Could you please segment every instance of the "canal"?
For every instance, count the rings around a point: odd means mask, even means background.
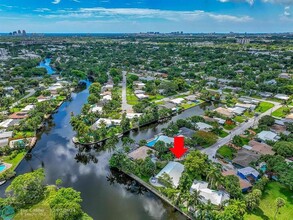
[[[63,103],[58,110],[47,123],[43,131],[38,137],[38,141],[36,145],[32,150],[30,159],[24,159],[19,165],[16,170],[17,175],[32,171],[43,166],[45,170],[47,184],[54,184],[56,179],[60,178],[63,182],[63,186],[68,187],[72,187],[81,192],[83,210],[95,219],[108,220],[123,220],[174,219],[185,219],[179,212],[175,212],[172,208],[153,194],[121,173],[109,169],[108,162],[112,152],[99,149],[82,149],[75,146],[71,140],[75,133],[70,124],[70,113],[79,114],[82,106],[86,101],[88,96],[88,89],[78,93],[73,93],[71,100]],[[193,115],[201,115],[206,108],[213,108],[210,106],[201,105],[190,109],[174,117],[167,122],[159,124],[155,124],[130,133],[129,136],[138,142],[141,139],[149,139],[166,127],[170,121],[176,121],[177,119],[189,117]],[[3,196],[5,189],[10,183],[9,181],[0,187],[1,196]]]

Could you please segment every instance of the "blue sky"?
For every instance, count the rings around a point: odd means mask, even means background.
[[[28,32],[36,32],[55,33],[59,32],[68,33],[121,33],[154,31],[167,32],[176,31],[193,32],[193,33],[204,32],[293,32],[293,0],[0,0],[0,32],[10,32],[14,30],[24,29]]]

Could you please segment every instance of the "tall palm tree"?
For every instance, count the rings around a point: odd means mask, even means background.
[[[201,204],[201,201],[200,201],[202,198],[201,194],[200,196],[200,191],[195,190],[190,194],[188,202],[188,206],[190,206],[194,207],[194,208],[200,204]]]
[[[222,176],[218,168],[217,167],[213,167],[208,171],[207,176],[207,180],[209,181],[210,185],[212,188],[216,188],[219,187],[222,181],[220,180],[222,180]]]

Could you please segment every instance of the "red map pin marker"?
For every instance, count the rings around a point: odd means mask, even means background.
[[[174,137],[174,148],[170,148],[170,151],[174,154],[176,158],[179,158],[184,155],[184,154],[187,150],[187,148],[184,148],[184,137],[180,136],[181,137]]]

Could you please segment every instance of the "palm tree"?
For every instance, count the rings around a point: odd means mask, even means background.
[[[200,194],[200,191],[195,190],[190,194],[188,202],[188,206],[194,206],[192,207],[196,206],[195,207],[200,204],[201,204],[201,201],[200,201],[202,197]]]
[[[218,188],[220,185],[222,181],[220,180],[222,180],[222,176],[218,168],[213,166],[208,172],[207,175],[207,179],[209,182],[211,187],[214,188]]]
[[[283,198],[278,197],[276,200],[276,209],[274,217],[274,220],[276,220],[277,212],[278,214],[279,209],[285,205],[285,202]]]

